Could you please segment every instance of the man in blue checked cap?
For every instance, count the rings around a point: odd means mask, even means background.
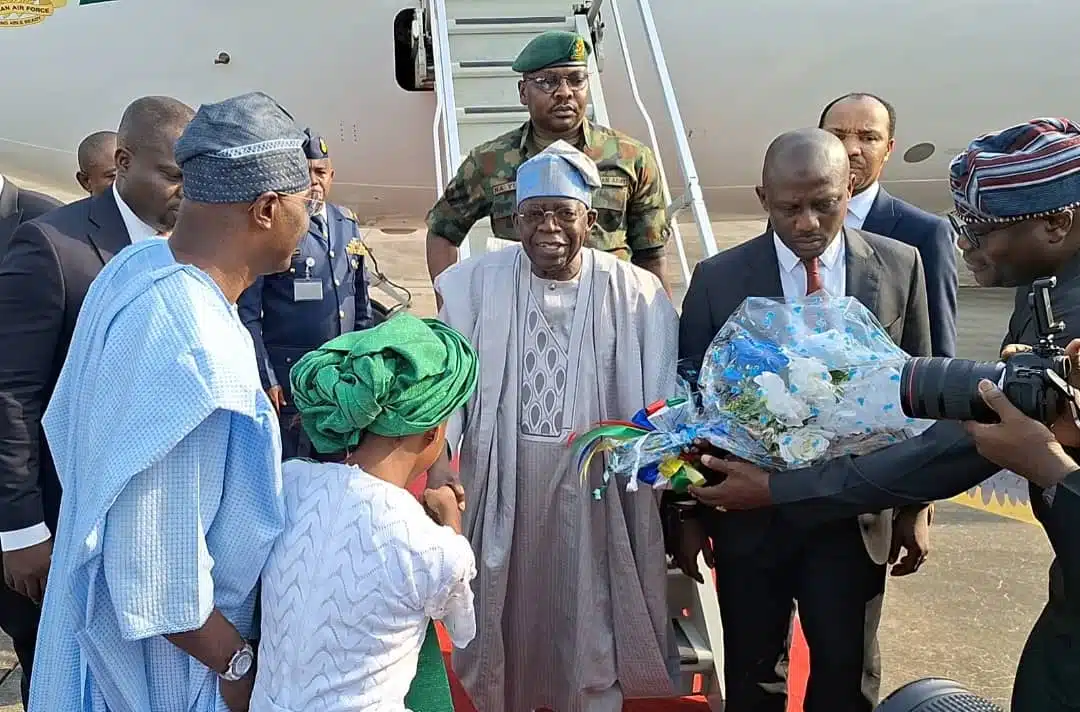
[[[277,417],[261,386],[252,341],[236,312],[237,297],[259,276],[286,268],[314,208],[303,135],[287,112],[265,93],[251,93],[201,107],[176,144],[176,159],[184,175],[185,198],[169,240],[150,240],[125,248],[103,270],[87,294],[66,361],[43,422],[64,491],[31,688],[30,709],[81,712],[210,712],[246,710],[253,682],[256,584],[271,547],[283,526]]]
[[[604,418],[628,418],[643,407],[675,392],[677,315],[658,277],[607,252],[583,246],[597,217],[593,197],[603,182],[594,160],[565,141],[556,141],[517,168],[513,218],[519,244],[453,265],[436,279],[444,321],[471,339],[481,363],[478,392],[450,423],[448,442],[460,455],[466,526],[478,558],[477,636],[469,647],[454,654],[454,667],[478,710],[621,710],[623,698],[671,696],[669,630],[666,602],[666,566],[657,505],[650,488],[628,493],[622,485],[605,487],[600,464],[589,470],[586,484],[566,454],[567,438]],[[453,481],[446,464],[429,475],[432,487]],[[532,635],[539,630],[559,645],[537,645]]]
[[[289,371],[303,356],[341,334],[370,327],[373,321],[365,272],[365,250],[356,217],[349,209],[327,202],[335,173],[326,140],[306,129],[304,147],[310,170],[313,197],[318,205],[287,269],[258,279],[241,297],[238,303],[240,317],[252,334],[263,386],[278,412],[281,426],[283,459],[318,456],[300,425],[292,401]]]
[[[1003,468],[1029,480],[1028,492],[1008,492],[1010,500],[1029,500],[1034,514],[1044,527],[1056,556],[1050,570],[1049,600],[1028,638],[1016,673],[1011,712],[1074,712],[1080,708],[1080,681],[1077,652],[1080,641],[1080,463],[1080,430],[1067,410],[1049,427],[1022,414],[995,385],[984,380],[978,386],[982,399],[999,415],[999,424],[940,421],[917,437],[861,457],[842,457],[816,467],[771,474],[745,462],[727,462],[705,455],[702,463],[728,476],[722,484],[700,490],[697,495],[704,503],[733,510],[775,506],[779,515],[808,527],[864,513],[952,497],[980,485],[1004,497],[1005,478],[988,479]],[[976,138],[950,165],[950,180],[956,211],[950,216],[959,235],[958,245],[981,286],[1017,287],[1016,304],[1002,345],[1005,358],[1037,342],[1036,321],[1027,297],[1034,279],[1054,275],[1058,284],[1051,293],[1054,315],[1067,326],[1059,338],[1076,364],[1080,341],[1080,125],[1066,119],[1040,118]]]

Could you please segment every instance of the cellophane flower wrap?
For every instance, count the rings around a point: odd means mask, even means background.
[[[894,343],[873,315],[856,298],[823,296],[788,302],[756,297],[748,298],[714,338],[705,356],[696,382],[700,405],[687,393],[640,411],[628,425],[638,428],[603,435],[604,423],[585,434],[586,443],[576,443],[579,453],[604,451],[607,456],[607,472],[628,479],[628,489],[636,489],[640,483],[680,490],[704,480],[683,453],[696,438],[706,439],[720,449],[770,470],[798,469],[841,456],[865,454],[920,433],[932,423],[905,417],[899,399],[901,370],[910,357]],[[649,410],[662,414],[655,423]]]

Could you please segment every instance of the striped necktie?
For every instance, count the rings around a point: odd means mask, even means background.
[[[316,214],[310,219],[315,226],[317,234],[323,237],[328,237],[328,228],[326,220],[322,215]]]

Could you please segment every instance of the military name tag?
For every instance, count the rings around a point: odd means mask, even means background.
[[[323,285],[321,280],[315,279],[301,278],[294,280],[294,301],[298,302],[305,301],[323,301]]]

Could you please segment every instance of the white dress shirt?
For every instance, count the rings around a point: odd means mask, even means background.
[[[31,547],[48,540],[52,535],[43,521],[36,524],[17,530],[0,532],[0,550],[7,552]],[[111,189],[129,237],[133,244],[149,239],[162,237],[157,232],[138,217],[123,200],[113,184]],[[0,177],[0,191],[2,189],[4,178]]]
[[[819,270],[823,290],[832,296],[846,296],[845,244],[842,231],[826,249],[819,259],[820,263]],[[780,269],[781,284],[785,299],[791,300],[806,296],[807,278],[805,267],[801,260],[773,232],[773,239]]]
[[[114,183],[111,189],[113,193],[115,200],[132,244],[136,244],[146,239],[163,237],[138,217],[123,200],[117,190]]]
[[[845,226],[857,229],[862,229],[865,220],[875,201],[880,189],[879,184],[875,181],[872,185],[862,192],[852,197],[849,202],[848,207],[848,212],[845,218]]]

